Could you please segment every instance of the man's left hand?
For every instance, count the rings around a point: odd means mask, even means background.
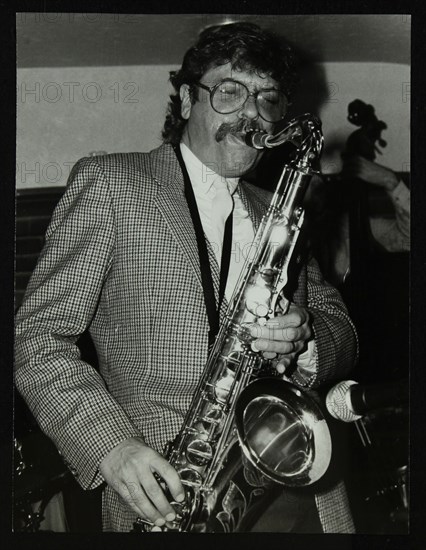
[[[276,366],[278,373],[283,373],[286,369],[306,347],[307,342],[312,336],[312,332],[310,316],[307,310],[294,304],[291,304],[287,313],[284,315],[277,316],[267,321],[265,325],[253,324],[250,330],[251,335],[256,338],[251,345],[256,349],[263,352],[263,356],[268,359],[274,359],[278,354],[279,358]]]
[[[364,181],[385,189],[390,192],[397,187],[399,180],[395,173],[390,169],[377,163],[364,158],[360,156],[354,156],[346,159],[342,170],[343,175],[362,179]]]

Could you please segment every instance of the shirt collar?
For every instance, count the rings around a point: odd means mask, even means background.
[[[218,178],[222,178],[226,180],[231,195],[234,193],[238,185],[239,178],[225,178],[200,161],[196,155],[190,150],[188,146],[181,142],[180,145],[182,156],[192,184],[194,188],[203,193],[208,194],[212,186]]]

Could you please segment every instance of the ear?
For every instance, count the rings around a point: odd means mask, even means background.
[[[180,88],[179,92],[181,101],[181,116],[186,120],[188,120],[190,116],[192,105],[189,86],[188,84],[183,84]]]

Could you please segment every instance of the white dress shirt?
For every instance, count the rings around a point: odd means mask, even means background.
[[[388,252],[399,252],[410,251],[410,190],[401,180],[392,191],[388,191],[387,194],[393,204],[395,216],[390,219],[378,216],[371,216],[370,221],[370,225],[373,236]]]
[[[389,198],[394,208],[394,216],[389,217],[369,215],[369,222],[372,234],[375,240],[389,252],[410,252],[410,191],[403,181],[399,181],[398,185],[391,191],[386,191],[386,194]],[[334,251],[334,263],[333,268],[335,276],[342,284],[351,271],[350,256],[349,214],[345,212],[342,218],[338,243]]]
[[[225,178],[215,172],[199,160],[182,141],[180,145],[182,154],[192,185],[201,221],[205,235],[212,247],[219,266],[221,265],[222,242],[218,243],[218,235],[222,234],[216,226],[217,218],[213,210],[213,201],[216,192],[215,183],[218,178],[225,179],[234,202],[232,242],[228,279],[225,290],[225,297],[229,301],[237,282],[246,258],[250,253],[250,249],[255,236],[252,222],[246,209],[238,194],[237,189],[239,178]],[[311,339],[308,343],[308,349],[298,357],[298,371],[306,379],[312,377],[316,370],[316,348],[315,341]]]

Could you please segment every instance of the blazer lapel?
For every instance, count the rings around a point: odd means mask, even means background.
[[[253,224],[254,232],[256,233],[263,217],[269,205],[268,199],[265,196],[265,192],[257,188],[252,185],[240,180],[237,190],[240,197],[248,213]]]
[[[152,177],[159,186],[159,191],[154,200],[154,204],[160,212],[170,232],[192,268],[198,284],[202,287],[199,257],[195,233],[190,213],[184,193],[184,186],[183,175],[172,147],[168,145],[164,145],[151,153],[151,163]]]

